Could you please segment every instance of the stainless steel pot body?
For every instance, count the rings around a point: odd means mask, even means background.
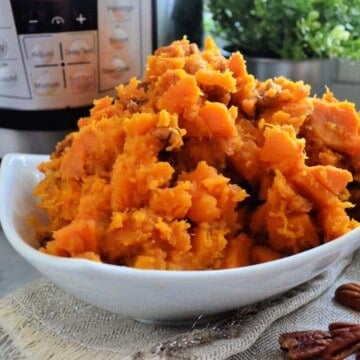
[[[274,59],[250,57],[245,57],[247,66],[248,72],[256,76],[257,79],[263,80],[280,76],[286,77],[294,81],[304,81],[304,83],[311,84],[311,94],[321,96],[324,92],[327,86],[331,86],[331,83],[334,81],[336,68],[336,60],[320,59],[295,61],[295,60]]]

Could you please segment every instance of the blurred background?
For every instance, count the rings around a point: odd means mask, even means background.
[[[311,85],[313,94],[320,96],[327,85],[338,99],[352,101],[360,107],[360,0],[199,0],[2,0],[0,16],[0,157],[9,152],[49,153],[58,141],[75,128],[79,117],[87,115],[94,99],[107,95],[115,95],[115,87],[121,83],[125,83],[133,76],[142,77],[145,67],[146,59],[154,50],[186,35],[192,41],[202,47],[205,36],[212,35],[225,56],[238,49],[245,57],[249,72],[261,80],[282,75],[294,80],[303,80]]]

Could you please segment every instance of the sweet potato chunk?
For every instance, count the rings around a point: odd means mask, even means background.
[[[271,168],[275,168],[280,170],[283,172],[288,172],[293,170],[295,172],[304,165],[305,156],[304,149],[305,143],[303,139],[296,138],[296,134],[293,128],[288,126],[284,126],[280,127],[272,127],[266,128],[264,132],[265,140],[264,144],[260,152],[259,157],[262,162],[268,163]]]
[[[251,254],[252,253],[252,249],[254,245],[253,240],[249,238],[246,234],[243,233],[238,236],[234,238],[229,240],[227,244],[227,248],[225,249],[224,258],[222,265],[223,268],[231,268],[251,265],[253,262]]]
[[[306,128],[311,129],[308,133],[310,138],[316,139],[316,142],[320,142],[331,149],[343,152],[349,155],[354,155],[360,151],[359,129],[360,119],[359,115],[355,108],[354,104],[349,102],[341,102],[333,100],[329,101],[323,98],[319,99],[315,98],[311,100],[313,101],[314,109],[306,125]]]
[[[282,257],[282,255],[274,250],[266,246],[261,245],[257,245],[253,247],[251,254],[254,263],[258,264],[261,263],[272,261],[278,259]]]
[[[206,102],[204,106],[199,109],[199,116],[203,119],[204,125],[210,137],[220,138],[223,137],[234,137],[238,134],[235,125],[235,120],[232,115],[229,111],[226,106],[221,103],[210,102]]]

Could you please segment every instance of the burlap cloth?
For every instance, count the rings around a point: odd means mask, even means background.
[[[326,329],[329,322],[338,321],[352,321],[360,322],[360,313],[350,310],[335,303],[333,297],[336,287],[345,282],[360,282],[360,250],[352,256],[340,261],[325,273],[279,297],[237,310],[212,323],[194,324],[188,327],[172,327],[144,324],[122,316],[103,311],[76,299],[64,292],[47,279],[38,280],[0,300],[0,359],[13,360],[32,360],[123,359],[141,360],[146,359],[228,359],[235,360],[252,359],[283,359],[284,356],[279,348],[277,340],[280,333],[289,331],[309,329]]]

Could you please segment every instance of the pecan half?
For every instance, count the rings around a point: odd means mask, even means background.
[[[340,285],[335,291],[335,300],[340,304],[354,310],[360,311],[360,284],[356,283],[347,283]]]
[[[334,322],[329,324],[328,328],[332,338],[336,338],[337,336],[341,336],[349,332],[350,331],[354,331],[358,329],[360,330],[360,323],[340,322]]]
[[[281,349],[287,353],[288,359],[295,360],[303,360],[312,359],[321,355],[322,352],[331,341],[331,337],[330,332],[326,331],[318,330],[307,330],[303,331],[298,331],[286,333],[281,334],[278,340]]]
[[[355,327],[349,326],[347,331],[343,331],[343,333],[338,335],[326,346],[322,352],[321,357],[322,360],[340,360],[345,359],[351,355],[358,353],[360,350],[360,328],[356,326]]]

